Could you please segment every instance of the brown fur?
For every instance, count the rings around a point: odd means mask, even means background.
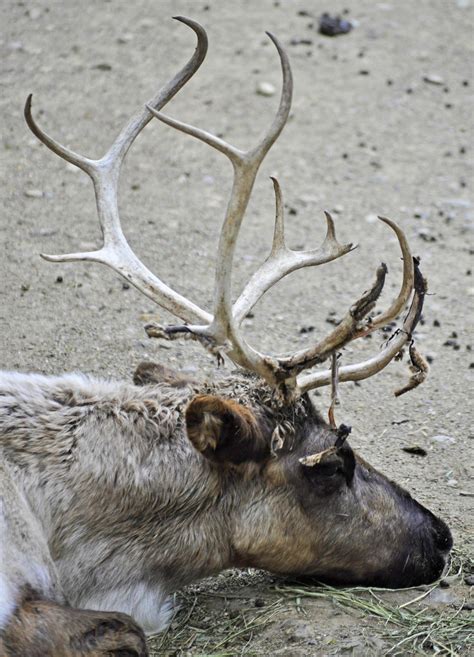
[[[147,657],[148,653],[144,634],[140,627],[128,616],[124,614],[72,609],[48,600],[39,599],[31,592],[27,592],[23,597],[7,629],[0,636],[0,657]]]
[[[133,376],[133,381],[135,385],[151,385],[164,383],[177,388],[183,388],[191,384],[197,384],[197,381],[187,377],[180,373],[170,368],[164,366],[158,363],[148,362],[142,362],[137,367]]]
[[[187,434],[189,438],[199,452],[203,452],[208,458],[220,462],[229,462],[237,464],[246,461],[260,461],[269,456],[268,444],[265,440],[256,418],[248,408],[232,400],[210,395],[197,395],[186,408],[185,417]]]

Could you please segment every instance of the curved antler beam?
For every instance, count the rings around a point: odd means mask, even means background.
[[[294,376],[302,371],[325,361],[333,352],[354,340],[391,321],[394,310],[398,313],[398,309],[401,303],[405,306],[408,281],[408,296],[413,288],[413,265],[404,267],[404,276],[401,291],[397,299],[383,316],[383,321],[361,323],[363,319],[373,308],[382,291],[387,271],[386,265],[382,263],[377,270],[376,278],[372,286],[350,309],[346,315],[336,327],[322,340],[312,347],[302,350],[287,358],[279,358],[278,361],[281,371],[278,376],[284,379],[288,376]],[[396,233],[405,262],[407,258],[412,259],[408,244],[403,232],[392,220],[382,219]]]
[[[283,80],[280,101],[276,116],[266,135],[256,147],[245,152],[240,150],[207,132],[171,118],[149,107],[150,112],[157,118],[168,125],[200,140],[226,155],[232,163],[234,170],[233,186],[219,240],[215,280],[214,303],[214,318],[209,326],[183,327],[183,332],[191,332],[208,340],[214,340],[217,345],[232,344],[229,356],[237,363],[258,373],[270,382],[274,381],[275,362],[264,358],[248,345],[239,331],[232,312],[231,294],[233,261],[237,239],[259,167],[268,151],[281,132],[288,118],[291,105],[293,83],[290,65],[286,53],[274,35],[267,33],[277,49],[280,58]]]
[[[118,184],[121,165],[128,150],[138,135],[152,118],[148,110],[144,107],[133,116],[122,130],[106,154],[96,161],[78,154],[62,145],[44,132],[35,121],[31,113],[32,98],[30,94],[25,104],[25,118],[29,127],[41,142],[62,158],[80,168],[90,176],[94,186],[98,215],[104,242],[101,248],[93,252],[73,253],[55,256],[42,254],[45,259],[54,262],[95,261],[111,267],[144,294],[169,311],[185,321],[211,322],[212,316],[172,289],[151,272],[136,256],[127,242],[122,230],[118,208]],[[205,58],[208,44],[206,32],[198,23],[187,18],[176,17],[176,19],[191,28],[197,36],[197,47],[191,58],[173,79],[162,87],[149,103],[154,108],[162,108],[195,73]]]
[[[420,318],[427,289],[427,284],[419,269],[417,260],[413,258],[414,268],[414,294],[412,302],[402,328],[391,337],[378,355],[357,364],[340,367],[338,371],[338,382],[357,381],[368,378],[378,373],[387,366],[407,343],[412,340],[412,335]],[[325,371],[299,376],[298,381],[298,394],[302,394],[316,388],[329,385],[331,382],[332,370]]]

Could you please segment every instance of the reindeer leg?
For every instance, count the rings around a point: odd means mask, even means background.
[[[82,610],[65,607],[51,601],[36,598],[34,592],[28,591],[24,595],[22,600],[10,622],[0,635],[0,657],[148,657],[148,652],[144,633],[131,617],[122,613]]]

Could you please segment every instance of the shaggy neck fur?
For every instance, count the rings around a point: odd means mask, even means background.
[[[241,550],[236,551],[234,536],[260,483],[247,472],[220,470],[195,450],[184,435],[183,410],[196,391],[192,388],[177,389],[164,385],[138,387],[124,383],[101,381],[75,374],[56,377],[2,373],[0,380],[0,449],[15,476],[35,517],[40,519],[42,531],[66,598],[72,606],[122,610],[132,614],[144,626],[153,629],[161,622],[149,610],[163,602],[168,593],[192,581],[246,560]],[[257,394],[247,380],[234,379],[226,390],[246,402]]]

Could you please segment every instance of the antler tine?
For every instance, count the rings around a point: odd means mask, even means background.
[[[234,319],[238,325],[258,301],[271,287],[284,277],[292,272],[304,267],[321,265],[336,259],[357,247],[351,243],[343,245],[337,241],[333,219],[329,213],[325,212],[327,231],[323,244],[317,248],[305,251],[297,251],[289,249],[286,245],[285,241],[283,200],[280,186],[277,179],[272,177],[276,201],[275,227],[271,252],[267,259],[254,274],[233,306]]]
[[[35,121],[31,113],[32,99],[32,93],[27,98],[24,111],[26,122],[35,136],[51,150],[63,159],[80,168],[90,175],[98,169],[98,163],[104,164],[106,162],[119,166],[135,139],[151,119],[149,113],[145,107],[141,108],[129,121],[124,127],[105,156],[99,160],[94,160],[78,154],[58,142],[41,129]],[[190,59],[174,78],[164,85],[148,103],[152,107],[161,108],[180,90],[199,68],[204,60],[208,49],[208,41],[206,32],[200,24],[186,17],[176,16],[174,20],[180,21],[192,29],[197,35],[197,45],[195,51]]]
[[[182,16],[174,16],[173,19],[182,23],[191,28],[197,36],[197,42],[195,51],[190,59],[178,73],[169,82],[165,84],[153,98],[133,116],[120,133],[108,153],[111,158],[116,158],[118,162],[122,161],[136,137],[151,120],[147,106],[159,109],[169,102],[176,94],[189,80],[199,68],[205,59],[208,48],[208,38],[205,29],[197,22]]]
[[[356,334],[353,338],[358,338],[386,325],[397,317],[404,308],[411,294],[414,284],[414,269],[413,258],[405,235],[395,222],[385,217],[379,216],[378,218],[392,229],[397,236],[402,253],[403,265],[403,273],[402,284],[398,295],[387,311],[370,320],[365,327]]]
[[[246,151],[240,150],[212,134],[204,130],[178,120],[158,111],[149,104],[147,108],[157,119],[181,132],[192,136],[200,140],[226,155],[235,166],[239,166],[249,170],[256,166],[253,177],[254,181],[259,166],[266,154],[278,137],[287,121],[291,105],[292,93],[293,86],[291,69],[287,55],[276,37],[269,32],[265,32],[274,44],[279,54],[282,68],[283,78],[282,91],[278,111],[270,128],[259,144],[253,149]]]
[[[285,238],[284,210],[283,198],[280,185],[277,178],[272,176],[271,178],[275,195],[275,220],[271,254],[275,254],[281,251],[285,251],[287,250]]]
[[[383,349],[376,356],[356,364],[340,367],[338,373],[339,382],[363,380],[376,374],[386,367],[402,349],[406,343],[412,340],[412,335],[420,318],[427,287],[426,281],[420,272],[417,259],[413,259],[414,267],[414,295],[402,328],[395,333],[388,341]],[[331,382],[332,370],[302,375],[298,379],[297,393],[302,394],[316,388],[329,385]]]
[[[89,175],[93,182],[99,219],[104,241],[101,248],[93,252],[73,253],[53,256],[42,254],[45,259],[55,262],[94,261],[107,265],[119,273],[148,297],[185,321],[209,322],[213,318],[209,314],[169,287],[146,268],[133,252],[126,240],[121,227],[118,209],[117,190],[121,164],[128,150],[140,132],[152,118],[145,107],[134,115],[122,130],[107,153],[100,159],[94,160],[77,154],[47,135],[37,124],[31,115],[31,94],[25,104],[25,117],[28,125],[33,132],[45,145],[62,158],[79,167]],[[197,34],[197,47],[191,58],[175,77],[161,89],[149,103],[155,107],[163,107],[195,73],[203,61],[207,51],[207,36],[205,30],[197,22],[181,17],[176,19],[184,23]]]
[[[275,363],[266,362],[261,355],[250,347],[239,333],[232,312],[231,298],[232,266],[237,238],[259,167],[266,154],[281,132],[287,120],[291,106],[292,90],[292,75],[287,55],[275,37],[267,33],[277,49],[280,57],[283,79],[282,89],[278,111],[270,128],[259,144],[251,150],[244,152],[205,131],[171,118],[149,107],[148,108],[156,118],[180,131],[190,135],[206,143],[227,156],[234,166],[234,178],[232,190],[219,240],[215,278],[214,305],[214,319],[208,327],[194,326],[183,327],[183,332],[190,332],[207,339],[212,339],[216,344],[224,346],[232,345],[232,350],[229,354],[234,361],[257,372],[274,383],[273,371]]]
[[[399,295],[388,311],[374,321],[369,319],[365,323],[361,322],[373,308],[382,290],[387,270],[383,262],[377,270],[375,282],[369,290],[351,307],[346,315],[331,333],[315,345],[286,358],[279,358],[278,362],[282,370],[282,376],[294,376],[306,369],[323,362],[337,349],[341,348],[351,341],[369,333],[392,320],[404,306],[413,288],[413,262],[407,240],[402,230],[392,221],[385,218],[381,220],[396,233],[404,260],[404,268],[402,285]]]
[[[35,121],[31,112],[33,94],[29,94],[26,101],[24,109],[24,115],[28,126],[35,136],[53,152],[63,159],[83,170],[89,175],[92,176],[95,168],[95,164],[93,160],[78,154],[58,142],[41,129]]]

